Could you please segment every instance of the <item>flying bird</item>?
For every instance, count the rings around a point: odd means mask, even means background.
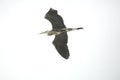
[[[50,8],[48,12],[46,13],[45,18],[46,20],[47,18],[48,22],[49,20],[52,25],[52,30],[48,30],[44,32],[40,33],[41,34],[47,33],[48,36],[55,35],[55,37],[53,41],[53,44],[58,52],[63,58],[68,59],[70,55],[69,52],[68,46],[67,45],[68,41],[68,37],[67,32],[70,31],[76,30],[83,29],[82,27],[76,28],[66,28],[66,27],[62,18],[58,13],[57,10],[55,10],[51,8]]]

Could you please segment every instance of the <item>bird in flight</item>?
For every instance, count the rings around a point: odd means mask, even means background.
[[[51,8],[50,8],[48,12],[46,13],[45,18],[46,19],[51,22],[52,26],[52,30],[48,30],[44,32],[40,33],[41,34],[47,33],[48,36],[55,35],[55,37],[53,41],[53,44],[58,52],[63,58],[68,59],[70,55],[69,52],[68,46],[67,45],[68,41],[68,37],[67,32],[75,30],[84,29],[82,27],[76,28],[66,28],[66,27],[62,18],[58,13],[57,10],[55,10]]]

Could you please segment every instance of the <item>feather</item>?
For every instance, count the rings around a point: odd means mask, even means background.
[[[68,40],[68,37],[67,32],[65,32],[58,35],[55,35],[55,40],[54,38],[53,44],[58,52],[63,58],[68,59],[69,57],[69,52],[67,44]],[[46,12],[45,18],[51,22],[52,26],[52,30],[55,31],[65,28],[66,28],[64,24],[64,22],[61,16],[59,14],[58,16],[57,10],[55,10],[51,8],[50,9],[47,13]]]

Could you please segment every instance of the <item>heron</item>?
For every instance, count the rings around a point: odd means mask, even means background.
[[[48,37],[49,36],[55,35],[55,37],[52,43],[53,43],[53,44],[58,52],[63,58],[68,59],[70,55],[69,50],[67,45],[68,41],[68,37],[67,32],[76,30],[83,29],[83,27],[75,28],[66,28],[65,24],[64,23],[63,18],[58,14],[57,10],[56,10],[52,8],[48,9],[50,10],[45,14],[45,18],[46,20],[47,18],[48,22],[49,20],[52,25],[52,30],[48,30],[40,33],[41,34],[47,33]]]

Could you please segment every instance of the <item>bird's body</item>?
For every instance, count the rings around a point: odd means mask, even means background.
[[[66,25],[65,27],[64,22],[61,16],[59,14],[58,16],[57,10],[55,10],[51,8],[50,9],[47,13],[46,12],[45,18],[51,22],[52,26],[52,30],[50,31],[46,31],[41,33],[41,34],[46,33],[47,33],[48,36],[55,35],[55,40],[54,38],[53,45],[54,45],[56,49],[60,54],[63,58],[68,59],[70,54],[69,55],[69,50],[67,45],[68,41],[68,37],[67,32],[70,31],[76,30],[83,29],[82,27],[78,28],[66,28]]]
[[[48,31],[48,30],[44,32],[40,33],[41,34],[47,33],[48,36],[57,35],[61,34],[62,33],[71,31],[75,30],[84,29],[81,27],[79,28],[64,28],[56,30],[52,30]]]

